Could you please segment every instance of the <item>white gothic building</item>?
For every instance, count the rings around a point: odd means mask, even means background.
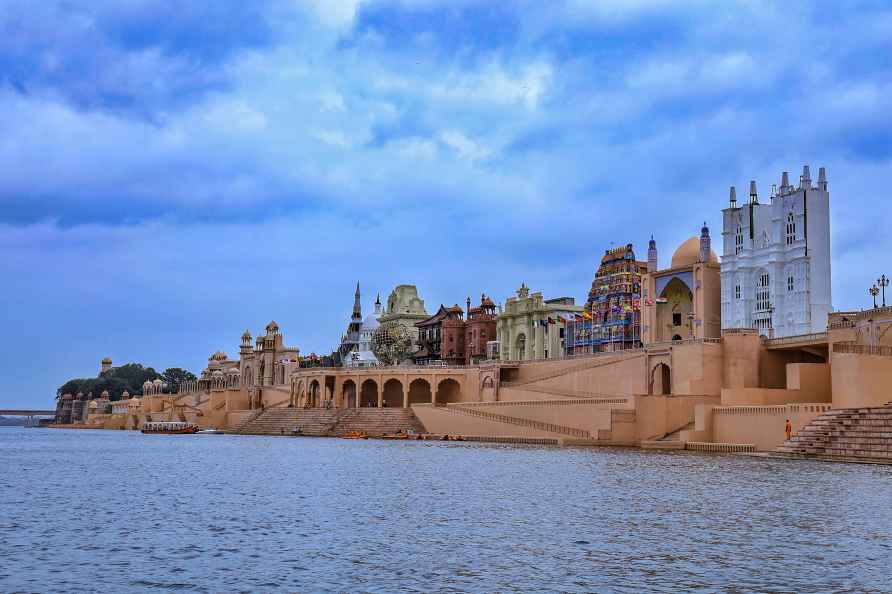
[[[768,337],[781,337],[826,331],[831,305],[831,281],[829,197],[825,168],[819,170],[817,185],[813,185],[807,164],[803,169],[798,187],[790,186],[788,172],[783,172],[780,187],[773,186],[769,203],[759,203],[755,181],[750,181],[750,194],[748,202],[738,205],[734,186],[730,191],[730,206],[723,210],[723,254],[721,262],[722,328],[755,328]]]

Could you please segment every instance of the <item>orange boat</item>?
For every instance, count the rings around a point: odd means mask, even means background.
[[[346,439],[368,439],[368,435],[366,433],[359,431],[352,431],[341,436],[341,438]]]
[[[409,439],[409,435],[404,433],[400,433],[398,434],[392,434],[388,435],[386,434],[381,436],[381,439],[394,440],[405,440]]]

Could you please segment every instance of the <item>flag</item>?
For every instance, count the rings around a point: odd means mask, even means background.
[[[668,299],[659,297],[657,297],[655,301],[658,304],[664,304],[668,303]]]

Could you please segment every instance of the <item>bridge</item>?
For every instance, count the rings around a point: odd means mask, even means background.
[[[55,416],[55,410],[40,410],[18,409],[0,409],[0,416],[24,416],[28,417],[43,416]]]

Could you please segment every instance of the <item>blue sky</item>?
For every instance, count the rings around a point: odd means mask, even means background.
[[[886,2],[688,2],[684,8],[665,0],[571,0],[496,2],[485,0],[259,0],[248,2],[148,0],[0,1],[0,321],[7,335],[0,349],[0,403],[13,406],[50,405],[56,387],[72,376],[94,376],[102,357],[200,370],[215,349],[235,356],[242,330],[260,331],[271,318],[303,352],[332,350],[350,314],[355,281],[362,283],[365,309],[399,283],[416,283],[429,310],[486,292],[501,303],[523,282],[547,295],[585,296],[603,249],[632,241],[642,257],[650,234],[657,238],[662,262],[706,220],[716,235],[729,187],[756,179],[764,196],[786,168],[795,180],[803,164],[827,167],[831,191],[834,305],[840,309],[866,307],[870,282],[888,269],[892,143],[892,8]]]

